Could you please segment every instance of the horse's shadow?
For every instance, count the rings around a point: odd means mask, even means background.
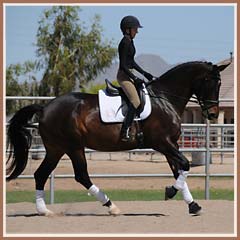
[[[36,213],[27,213],[29,214],[21,213],[18,213],[14,214],[7,214],[7,217],[36,217],[40,215]]]
[[[57,213],[53,216],[58,216],[75,217],[84,217],[88,216],[101,217],[110,217],[114,216],[107,213],[106,214],[98,213],[69,213],[63,212],[61,213]],[[164,217],[169,216],[164,214],[158,213],[122,213],[124,214],[120,214],[117,216],[132,217],[146,216],[153,217]],[[30,213],[26,214],[22,213],[19,213],[15,214],[8,214],[7,217],[38,217],[39,215],[40,214],[34,213]]]
[[[117,215],[120,216],[132,217],[136,216],[152,216],[156,217],[167,216],[167,215],[159,213],[125,213]],[[65,213],[64,216],[77,216],[75,217],[80,216],[108,216],[110,217],[114,215],[106,214],[101,214],[85,213]]]

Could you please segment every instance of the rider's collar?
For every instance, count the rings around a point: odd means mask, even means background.
[[[126,33],[123,35],[128,38],[130,39],[128,40],[133,40],[133,39],[130,34]]]

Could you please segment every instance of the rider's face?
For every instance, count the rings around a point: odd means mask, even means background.
[[[129,28],[131,29],[127,29],[126,32],[130,35],[132,39],[135,37],[138,32],[138,28]]]
[[[136,35],[138,32],[138,28],[131,28],[130,30],[130,34],[132,38],[133,39]]]

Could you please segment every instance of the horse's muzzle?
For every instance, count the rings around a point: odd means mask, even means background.
[[[219,115],[219,107],[215,105],[216,106],[211,106],[211,107],[204,110],[203,111],[203,116],[208,119],[211,120],[217,119]]]

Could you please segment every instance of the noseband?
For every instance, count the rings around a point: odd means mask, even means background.
[[[210,109],[215,106],[218,106],[219,102],[219,100],[208,100],[198,99],[197,97],[193,96],[191,97],[197,100],[192,100],[190,99],[191,102],[195,102],[199,104],[201,108],[203,113],[207,113],[205,114],[207,115],[211,114],[209,113],[209,109]]]

